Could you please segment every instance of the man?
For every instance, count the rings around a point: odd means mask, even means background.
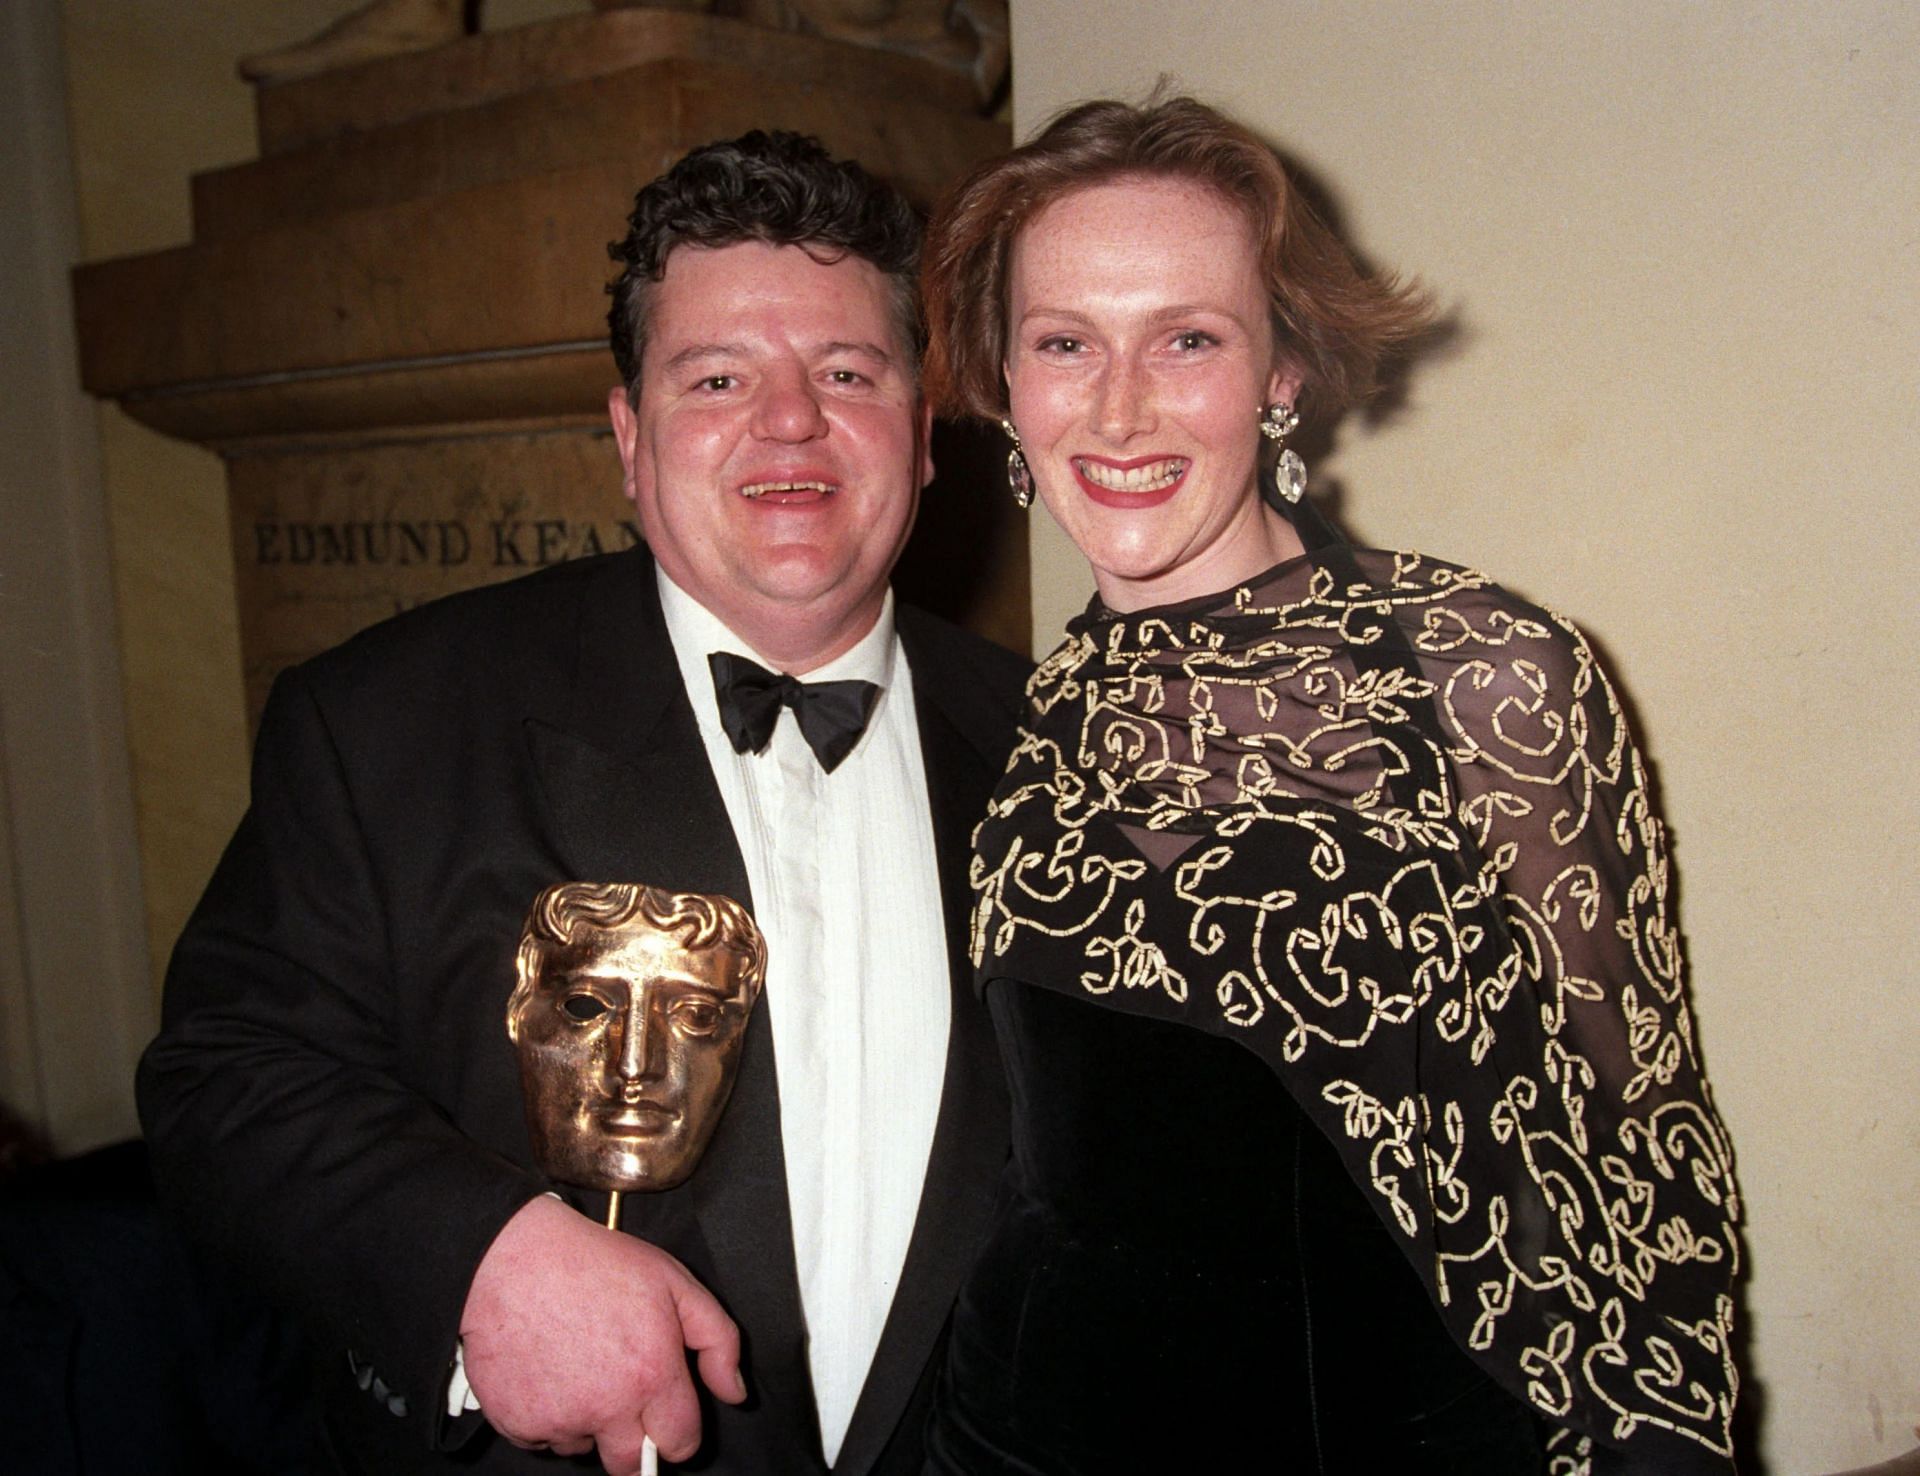
[[[626,481],[650,550],[582,561],[411,612],[280,678],[261,723],[251,807],[171,963],[162,1032],[141,1067],[141,1103],[162,1181],[195,1230],[317,1323],[330,1343],[326,1435],[343,1468],[382,1472],[470,1463],[483,1470],[546,1470],[591,1447],[609,1472],[636,1470],[644,1436],[690,1469],[732,1472],[913,1472],[941,1329],[1005,1155],[1006,1107],[987,1020],[972,999],[962,950],[966,843],[1012,737],[1022,667],[1000,651],[893,601],[886,582],[931,469],[916,375],[912,216],[893,194],[803,139],[755,134],[694,153],[638,196],[610,320],[623,383],[608,399]],[[505,1017],[518,939],[534,897],[563,881],[626,882],[735,897],[751,908],[768,944],[765,994],[749,1021],[735,1092],[703,1161],[682,1188],[627,1197],[618,1235],[599,1224],[606,1197],[550,1184],[535,1170]]]

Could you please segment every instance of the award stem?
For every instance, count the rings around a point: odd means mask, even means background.
[[[639,1476],[658,1476],[658,1449],[651,1437],[647,1436],[643,1441],[642,1458]],[[622,1200],[622,1191],[612,1190],[609,1194],[605,1225],[609,1230],[618,1231]]]

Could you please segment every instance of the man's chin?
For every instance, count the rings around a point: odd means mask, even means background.
[[[817,661],[829,660],[868,633],[878,616],[888,587],[885,571],[875,573],[818,557],[816,551],[784,548],[771,551],[763,564],[744,572],[731,600],[737,614],[709,605],[732,628],[748,639],[763,632],[771,639],[760,648],[769,656],[783,656],[782,638],[811,633],[836,646],[823,655],[811,651]]]

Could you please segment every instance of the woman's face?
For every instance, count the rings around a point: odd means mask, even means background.
[[[1238,209],[1206,185],[1179,178],[1131,177],[1078,190],[1048,205],[1023,230],[1012,247],[1006,375],[1014,421],[1043,501],[1091,562],[1102,598],[1115,609],[1132,609],[1217,592],[1301,550],[1290,525],[1257,497],[1259,418],[1265,403],[1294,397],[1298,377],[1275,367],[1267,297],[1260,282],[1250,231]]]

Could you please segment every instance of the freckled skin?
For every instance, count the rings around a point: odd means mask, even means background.
[[[625,470],[625,487],[652,552],[670,578],[783,669],[798,675],[842,654],[870,630],[932,469],[926,441],[931,419],[913,377],[911,348],[897,340],[888,279],[857,256],[822,263],[800,248],[745,242],[713,249],[684,246],[673,250],[655,292],[635,406],[622,388],[609,394],[609,411]],[[749,496],[749,489],[793,480],[826,483],[832,490]]]
[[[1185,180],[1141,175],[1075,191],[1042,210],[1015,240],[1011,259],[1006,373],[1012,414],[1043,501],[1090,561],[1101,597],[1114,609],[1134,609],[1216,592],[1302,550],[1290,524],[1258,498],[1259,415],[1268,402],[1297,395],[1298,375],[1276,360],[1269,313],[1248,228],[1237,209],[1210,188]],[[1105,488],[1129,468],[1164,471],[1164,462],[1186,463],[1175,485],[1131,495]]]

